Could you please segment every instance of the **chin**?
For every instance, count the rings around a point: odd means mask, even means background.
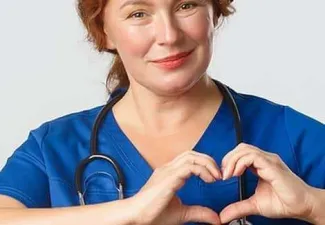
[[[200,77],[197,76],[193,77],[195,76],[191,77],[170,77],[168,78],[166,77],[159,81],[155,80],[153,86],[152,84],[150,90],[159,95],[168,96],[174,96],[185,93],[189,90],[199,81]]]

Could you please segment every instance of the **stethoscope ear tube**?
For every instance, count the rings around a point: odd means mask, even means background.
[[[97,153],[98,148],[97,147],[98,139],[98,135],[100,126],[105,118],[105,117],[110,110],[112,110],[113,106],[123,97],[125,93],[121,92],[123,93],[116,96],[110,100],[108,102],[102,109],[95,120],[95,121],[91,134],[90,145],[91,155],[96,155]]]

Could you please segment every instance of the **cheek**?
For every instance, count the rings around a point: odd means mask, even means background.
[[[207,43],[211,43],[212,41],[214,29],[213,28],[213,23],[209,14],[207,13],[203,13],[200,15],[196,15],[191,18],[191,19],[186,21],[185,28],[187,35],[192,39],[198,43],[203,44]]]
[[[131,56],[135,57],[144,56],[148,50],[150,46],[150,41],[148,37],[148,35],[142,35],[148,32],[144,27],[140,28],[141,27],[129,27],[127,28],[120,28],[118,32],[118,34],[117,41],[118,39],[117,47],[119,50],[121,55],[123,55],[127,57],[131,57]]]

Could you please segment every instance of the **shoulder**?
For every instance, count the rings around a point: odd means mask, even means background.
[[[236,103],[243,123],[254,123],[252,124],[261,123],[266,123],[272,119],[279,120],[283,119],[284,113],[287,106],[284,105],[263,97],[251,94],[246,93],[238,92],[230,88],[230,92],[231,92]]]
[[[99,113],[104,106],[105,105],[102,105],[76,112],[70,113],[49,121],[47,121],[42,124],[37,128],[32,130],[31,133],[38,141],[47,137],[53,137],[58,134],[72,135],[73,134],[79,134],[83,132],[90,133],[93,125]],[[127,90],[124,88],[118,88],[108,96],[108,101],[115,97],[121,93]]]
[[[240,111],[246,116],[252,115],[255,119],[261,117],[266,116],[281,116],[284,120],[286,126],[298,125],[303,126],[310,126],[314,127],[315,126],[319,128],[324,127],[323,123],[310,116],[299,111],[291,106],[278,103],[269,99],[260,96],[244,93],[237,92],[230,88],[230,90],[237,104]]]
[[[39,125],[39,127],[32,129],[30,133],[40,146],[41,146],[44,140],[55,139],[61,136],[63,138],[67,139],[72,136],[77,136],[81,134],[86,132],[88,134],[92,128],[92,127],[97,115],[103,106],[96,106],[96,107],[80,111],[67,114],[45,122]]]
[[[265,125],[269,128],[278,129],[285,129],[289,137],[291,142],[296,142],[299,137],[307,137],[312,134],[313,135],[325,135],[325,125],[321,122],[314,118],[308,115],[301,112],[290,106],[277,103],[268,99],[259,96],[248,94],[240,93],[230,89],[238,106],[240,114],[242,118],[244,125],[252,127],[257,125],[261,130]]]
[[[239,109],[243,115],[244,118],[249,118],[250,122],[262,119],[267,119],[270,121],[271,118],[281,120],[285,129],[292,135],[296,133],[301,133],[305,130],[313,131],[317,132],[324,131],[325,127],[323,123],[312,117],[299,111],[291,106],[278,103],[262,97],[250,94],[242,93],[237,92],[231,89],[231,91],[237,104]],[[275,122],[274,120],[271,122]]]
[[[325,125],[321,122],[287,105],[280,104],[258,96],[248,94],[238,93],[233,90],[231,90],[240,112],[245,137],[247,142],[259,147],[264,150],[273,152],[279,154],[283,160],[293,171],[311,185],[319,187],[325,187],[325,172],[320,178],[319,171],[325,171]]]

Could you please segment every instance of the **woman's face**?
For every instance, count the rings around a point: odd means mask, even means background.
[[[117,50],[123,62],[132,86],[140,85],[158,94],[165,95],[174,95],[189,89],[205,74],[212,55],[214,26],[213,21],[213,8],[211,0],[108,0],[105,10],[104,17],[104,29],[107,36],[107,46],[108,48]],[[154,61],[180,53],[192,51],[187,57],[165,63],[159,63]]]

